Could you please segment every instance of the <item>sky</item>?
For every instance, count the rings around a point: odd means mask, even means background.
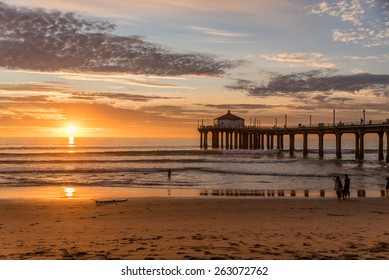
[[[130,1],[76,0],[0,0],[0,132],[2,137],[63,137],[68,133],[66,129],[69,125],[77,126],[76,137],[198,137],[197,127],[199,123],[209,124],[228,110],[245,119],[247,124],[259,122],[262,127],[283,123],[286,114],[288,124],[327,122],[332,122],[334,109],[337,121],[350,122],[361,120],[363,109],[367,119],[384,120],[389,117],[389,1],[380,0],[319,1],[297,0],[212,0],[134,0]]]

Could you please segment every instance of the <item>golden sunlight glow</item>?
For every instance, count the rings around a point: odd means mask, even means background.
[[[74,135],[77,131],[77,127],[73,125],[69,125],[66,129],[68,136],[68,145],[74,145],[74,139],[75,139]]]
[[[70,187],[67,187],[64,189],[66,197],[71,198],[74,196],[75,189]]]
[[[73,136],[74,134],[77,130],[76,126],[72,125],[69,125],[66,130],[68,134]]]

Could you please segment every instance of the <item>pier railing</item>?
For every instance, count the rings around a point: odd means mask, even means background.
[[[335,123],[327,123],[305,124],[300,124],[302,123],[291,125],[280,125],[280,124],[272,126],[249,125],[247,125],[236,127],[229,127],[221,125],[200,125],[198,129],[230,129],[228,128],[235,129],[254,129],[252,130],[259,129],[272,129],[289,128],[293,129],[302,128],[314,128],[337,127],[353,127],[358,126],[381,125],[389,125],[389,119],[385,120],[374,120],[355,122],[344,122],[340,121]]]

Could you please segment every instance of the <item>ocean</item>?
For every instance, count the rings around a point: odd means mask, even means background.
[[[339,175],[344,179],[344,174],[349,174],[351,181],[351,189],[367,189],[376,190],[383,189],[386,183],[385,178],[389,173],[389,168],[387,162],[378,160],[378,151],[373,147],[365,150],[365,160],[360,161],[355,160],[351,144],[343,147],[343,158],[337,160],[332,143],[325,147],[325,155],[323,159],[319,159],[316,147],[310,149],[308,157],[304,158],[298,146],[294,156],[289,156],[289,151],[267,150],[200,150],[198,139],[108,138],[75,138],[75,145],[68,145],[68,138],[0,138],[0,187],[42,187],[46,186],[136,188],[187,189],[214,190],[317,190],[322,189],[333,190],[332,176]],[[170,180],[167,175],[169,168],[172,172]]]

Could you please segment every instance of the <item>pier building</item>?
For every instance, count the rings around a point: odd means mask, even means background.
[[[296,135],[302,135],[303,143],[303,155],[308,156],[308,135],[318,135],[318,149],[319,157],[323,159],[324,153],[324,136],[330,134],[335,136],[336,146],[336,156],[338,159],[342,158],[342,137],[345,133],[354,135],[355,143],[355,158],[363,161],[365,152],[365,134],[378,134],[378,159],[389,161],[389,119],[382,121],[370,121],[367,123],[363,120],[360,122],[349,123],[339,122],[335,123],[335,117],[333,123],[318,123],[316,124],[288,126],[285,120],[285,125],[281,126],[265,127],[258,125],[257,120],[254,124],[246,125],[244,119],[237,116],[228,111],[228,113],[218,118],[214,119],[213,125],[206,125],[202,124],[197,127],[200,134],[200,149],[207,149],[210,147],[213,149],[245,149],[256,150],[254,149],[268,150],[275,149],[284,150],[284,143],[286,136],[289,140],[289,151],[292,156],[295,150]],[[383,154],[386,150],[386,155]]]
[[[214,125],[218,127],[229,128],[243,128],[245,124],[245,120],[244,119],[233,114],[228,110],[227,114],[226,114],[215,119],[214,120]]]

